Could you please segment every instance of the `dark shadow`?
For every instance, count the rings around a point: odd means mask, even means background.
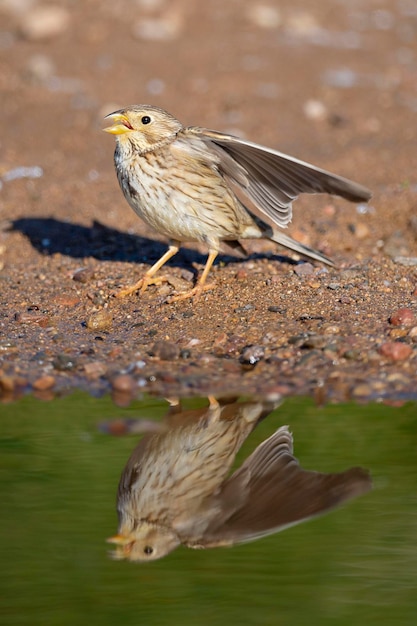
[[[151,264],[158,260],[167,249],[167,244],[159,241],[136,235],[131,235],[106,226],[95,220],[90,228],[70,222],[61,221],[54,218],[21,218],[12,222],[11,230],[20,232],[28,238],[35,249],[45,255],[52,255],[58,253],[75,258],[82,258],[91,257],[105,261],[137,262]],[[168,264],[190,269],[192,263],[204,264],[207,258],[207,254],[202,254],[195,250],[182,247],[180,251]],[[216,262],[241,262],[248,259],[266,258],[271,255],[255,254],[244,257],[223,254],[219,256]],[[273,255],[278,261],[294,264],[298,263],[286,257]]]

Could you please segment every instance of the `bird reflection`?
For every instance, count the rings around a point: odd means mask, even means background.
[[[236,471],[229,475],[236,455],[245,440],[260,421],[276,407],[278,403],[259,401],[238,402],[210,399],[209,407],[193,410],[183,410],[179,402],[171,401],[171,407],[158,429],[144,435],[129,459],[120,479],[117,500],[119,523],[118,535],[107,540],[117,546],[112,557],[134,561],[149,561],[164,557],[180,545],[192,548],[210,548],[232,545],[257,539],[324,513],[348,500],[365,493],[371,488],[371,478],[366,470],[356,467],[340,473],[328,474],[302,469],[293,454],[293,440],[287,426],[283,426],[257,447]]]

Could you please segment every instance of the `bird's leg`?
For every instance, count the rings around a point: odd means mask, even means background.
[[[212,285],[207,285],[205,284],[207,277],[214,262],[218,254],[218,251],[211,249],[208,256],[203,272],[195,287],[189,291],[173,296],[169,300],[170,302],[183,300],[189,298],[193,298],[195,302],[201,295],[204,290],[212,289]]]
[[[131,286],[124,288],[115,294],[117,298],[122,298],[140,289],[141,293],[145,291],[148,285],[153,284],[159,284],[167,280],[165,276],[154,278],[154,276],[163,265],[178,252],[180,246],[178,242],[173,242],[165,253],[145,274],[138,282]]]

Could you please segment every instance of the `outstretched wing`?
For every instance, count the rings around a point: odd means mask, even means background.
[[[224,483],[220,499],[225,516],[220,514],[206,531],[204,541],[206,548],[249,541],[278,531],[324,513],[348,500],[367,492],[371,487],[371,480],[368,472],[361,468],[352,468],[344,472],[335,474],[326,474],[302,469],[292,453],[292,436],[285,425],[263,442],[233,475]],[[242,484],[242,473],[245,477],[245,497],[240,507],[230,512],[229,498]]]
[[[356,202],[369,200],[372,194],[368,189],[354,182],[282,153],[236,137],[210,130],[192,127],[186,130],[201,138],[216,154],[220,160],[219,169],[223,169],[224,175],[233,181],[259,210],[273,220],[277,225],[284,227],[292,220],[292,201],[301,193],[327,193],[340,196],[348,200]]]

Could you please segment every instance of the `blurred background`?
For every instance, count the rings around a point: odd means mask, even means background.
[[[417,83],[416,68],[417,3],[413,0],[318,0],[304,1],[210,0],[83,0],[0,0],[0,89],[2,105],[2,129],[0,141],[0,169],[4,187],[0,209],[2,218],[18,215],[54,215],[91,225],[91,219],[141,232],[147,230],[126,206],[117,186],[112,163],[113,139],[101,133],[105,113],[131,103],[152,103],[167,109],[185,124],[204,126],[234,133],[278,149],[364,183],[377,194],[378,210],[355,236],[346,227],[342,235],[362,247],[362,256],[392,231],[391,208],[385,204],[393,195],[415,184],[414,145],[416,138]],[[403,243],[410,246],[408,195],[396,199],[396,226],[404,228]],[[296,233],[305,218],[302,198],[295,216],[295,234],[308,239],[307,233]],[[29,179],[29,194],[27,185],[9,184],[21,175]],[[14,172],[18,166],[42,168]],[[308,199],[307,215],[316,206]]]

